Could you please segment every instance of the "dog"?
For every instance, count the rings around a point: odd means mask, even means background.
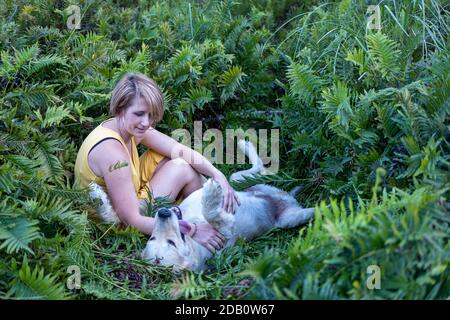
[[[193,223],[209,223],[225,237],[225,247],[233,246],[238,238],[243,238],[249,240],[268,231],[273,228],[291,228],[308,222],[314,215],[315,208],[302,208],[294,196],[298,188],[288,193],[272,186],[265,184],[258,184],[237,193],[240,203],[234,214],[227,213],[223,208],[223,192],[219,184],[210,178],[202,188],[193,192],[179,205],[179,211],[176,207],[159,209],[155,216],[154,230],[142,253],[142,258],[154,264],[173,267],[176,271],[186,269],[194,271],[200,271],[205,270],[207,260],[212,257],[213,253],[187,235],[180,232],[178,220],[183,219]],[[242,140],[238,144],[239,148],[248,156],[252,165],[251,169],[237,172],[230,176],[230,180],[237,181],[261,172],[263,167],[262,161],[258,156],[254,146],[249,142]]]
[[[249,240],[274,228],[290,228],[307,223],[314,216],[315,208],[303,208],[294,197],[299,188],[295,188],[289,193],[267,184],[258,184],[236,193],[241,203],[232,215],[223,209],[223,192],[219,184],[212,179],[208,179],[201,188],[195,191],[182,201],[178,207],[164,208],[159,209],[156,214],[153,232],[141,254],[143,259],[155,265],[172,267],[174,271],[186,270],[199,271],[205,270],[207,260],[212,257],[213,253],[187,235],[180,232],[178,220],[183,219],[192,223],[209,223],[225,237],[225,247],[233,246],[238,238],[243,238]],[[239,181],[263,171],[263,164],[251,142],[242,140],[237,144],[243,153],[250,158],[252,165],[251,169],[233,173],[230,177],[230,181]],[[103,203],[99,209],[99,215],[104,221],[115,222],[119,221],[104,192],[99,186],[92,186],[91,195],[101,199]]]

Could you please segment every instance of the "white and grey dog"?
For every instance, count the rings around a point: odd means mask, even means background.
[[[210,251],[187,235],[180,232],[178,219],[183,219],[192,223],[202,223],[207,222],[219,231],[225,238],[225,247],[233,245],[238,238],[251,239],[273,228],[289,228],[304,224],[314,216],[314,208],[302,208],[294,197],[294,192],[288,193],[272,186],[264,184],[258,184],[237,193],[241,204],[232,215],[226,212],[222,207],[223,195],[220,185],[210,178],[201,188],[189,195],[179,206],[181,210],[182,218],[176,208],[162,208],[156,213],[155,218],[154,230],[142,254],[142,258],[154,264],[165,266],[172,266],[174,270],[187,269],[198,271],[205,269],[205,261],[213,256]],[[252,165],[251,169],[234,173],[229,180],[241,180],[247,175],[261,172],[264,168],[255,148],[251,143],[241,140],[238,144],[240,149],[248,156]],[[115,223],[118,219],[111,207],[107,198],[101,188],[93,186],[92,197],[103,197],[102,201],[104,205],[98,211],[103,220]]]

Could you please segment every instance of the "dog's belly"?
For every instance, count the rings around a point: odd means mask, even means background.
[[[269,210],[267,203],[264,199],[252,196],[251,194],[244,192],[238,192],[241,202],[241,204],[235,212],[235,229],[236,237],[239,238],[251,239],[271,229],[274,224],[274,220]]]
[[[253,196],[252,193],[246,192],[237,192],[239,199],[240,197],[241,204],[237,209],[235,213],[235,237],[250,239],[271,229],[274,224],[274,217],[270,214],[267,202],[263,198]],[[190,222],[207,222],[202,213],[202,201],[203,187],[202,189],[197,190],[184,199],[180,205],[180,208],[183,213],[183,219]]]

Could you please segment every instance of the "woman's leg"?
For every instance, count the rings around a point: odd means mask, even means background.
[[[156,169],[154,174],[149,182],[149,186],[152,191],[153,197],[168,197],[172,199],[176,199],[180,193],[185,198],[194,191],[200,189],[203,184],[203,180],[200,174],[196,171],[184,160],[180,158],[170,160],[165,157],[160,163]]]

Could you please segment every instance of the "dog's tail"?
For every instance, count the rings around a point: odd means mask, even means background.
[[[258,155],[255,146],[250,141],[246,141],[242,139],[238,142],[238,146],[243,153],[248,157],[250,162],[252,165],[251,169],[239,171],[234,173],[230,176],[230,181],[244,180],[246,176],[252,176],[250,175],[261,173],[264,167],[262,160]]]
[[[91,198],[95,200],[96,199],[100,200],[99,204],[96,208],[97,213],[102,222],[111,223],[119,223],[120,221],[117,214],[113,208],[110,200],[106,192],[96,183],[93,182],[89,184],[90,191],[89,193]]]

